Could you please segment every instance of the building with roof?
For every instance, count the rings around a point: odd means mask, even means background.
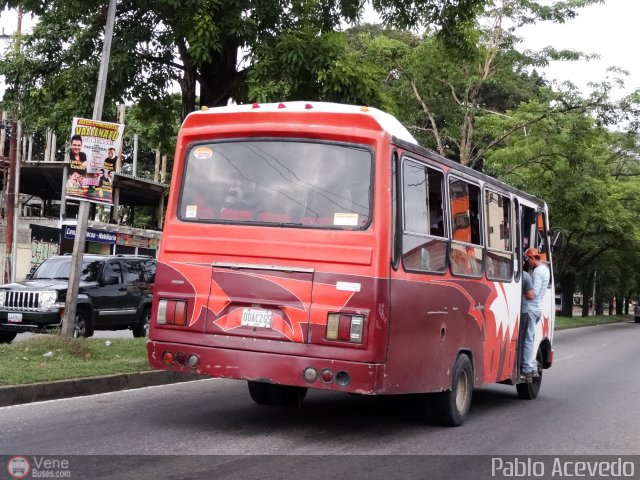
[[[64,181],[67,177],[68,163],[60,161],[19,161],[17,170],[19,181],[19,204],[17,220],[17,253],[15,279],[22,279],[50,255],[72,253],[80,201],[65,198]],[[85,253],[118,254],[137,254],[155,256],[161,235],[165,194],[168,186],[156,181],[144,179],[119,172],[115,174],[112,182],[114,206],[91,204],[85,247]],[[6,202],[8,189],[9,156],[0,155],[0,180],[2,188],[0,195],[0,252],[5,252],[4,258],[0,265],[0,279],[4,279],[9,269],[8,263],[12,253],[5,251],[7,230]],[[153,214],[151,225],[146,229],[132,227],[137,210],[141,207],[151,207]],[[127,215],[118,217],[117,212],[122,207],[127,207]]]

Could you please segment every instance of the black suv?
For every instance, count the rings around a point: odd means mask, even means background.
[[[126,255],[104,255],[84,254],[83,258],[74,331],[75,337],[91,337],[95,330],[114,330],[130,328],[136,338],[147,336],[151,309],[152,289],[157,261],[149,257]],[[0,343],[10,343],[20,332],[44,332],[61,326],[72,259],[70,255],[49,257],[25,281],[0,285]]]

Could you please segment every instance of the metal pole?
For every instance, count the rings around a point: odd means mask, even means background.
[[[17,279],[18,236],[19,227],[20,205],[20,197],[19,193],[20,189],[20,162],[16,160],[15,175],[15,193],[16,191],[14,207],[13,228],[13,237],[12,241],[13,247],[11,253],[11,263],[12,267],[11,272],[11,282],[15,282]]]
[[[138,140],[138,136],[137,132],[134,136],[133,165],[133,176],[136,177],[137,175],[137,160],[138,148],[138,144],[139,138]]]
[[[5,268],[4,277],[5,284],[8,280],[15,278],[15,265],[11,264],[11,259],[13,259],[13,252],[16,247],[13,242],[14,238],[16,194],[20,193],[15,191],[16,181],[16,172],[18,140],[18,129],[17,125],[18,107],[19,100],[18,93],[18,86],[16,83],[12,116],[12,123],[10,143],[9,166],[9,182],[7,188],[6,211],[5,250],[11,257],[5,259],[9,268]],[[22,8],[18,6],[17,34],[15,47],[17,52],[20,53],[20,39],[22,20]]]
[[[76,314],[76,307],[82,263],[82,259],[85,246],[86,235],[89,211],[89,201],[80,201],[72,259],[71,269],[63,319],[62,335],[69,337],[73,336]],[[116,4],[117,0],[109,0],[107,19],[105,30],[103,49],[94,103],[93,120],[101,120],[103,108],[112,38],[115,19]],[[92,319],[86,319],[88,323]]]

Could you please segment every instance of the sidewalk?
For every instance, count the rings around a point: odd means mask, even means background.
[[[187,373],[167,371],[149,371],[145,372],[101,376],[13,386],[6,386],[0,387],[0,407],[48,400],[65,398],[117,391],[203,379],[208,377]]]

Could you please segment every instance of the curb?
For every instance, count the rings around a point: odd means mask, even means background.
[[[149,371],[140,373],[119,374],[64,380],[23,385],[4,386],[0,388],[0,407],[49,400],[83,396],[131,389],[205,379],[210,377],[193,374],[171,371]]]

